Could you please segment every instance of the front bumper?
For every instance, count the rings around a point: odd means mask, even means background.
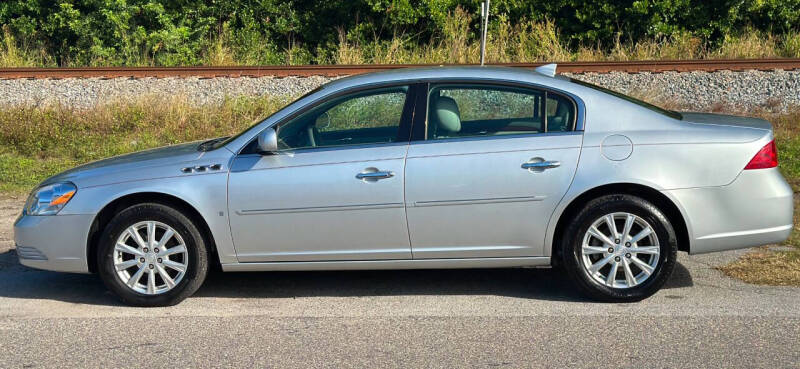
[[[745,170],[730,184],[725,186],[683,189],[666,191],[682,207],[691,238],[690,253],[695,254],[737,249],[782,242],[789,237],[793,228],[793,192],[790,185],[784,179],[777,168],[769,169]]]
[[[94,219],[94,215],[78,215],[22,216],[14,223],[14,238],[20,263],[33,268],[63,272],[84,273],[89,273],[87,258],[87,239],[91,225]]]

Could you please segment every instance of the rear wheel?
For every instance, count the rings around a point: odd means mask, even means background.
[[[190,219],[177,210],[161,204],[147,203],[132,206],[124,210],[112,219],[101,238],[98,256],[99,273],[106,286],[126,303],[137,306],[167,306],[176,304],[192,294],[198,289],[204,280],[208,269],[207,252],[203,238]]]
[[[648,297],[661,288],[673,271],[677,254],[677,243],[674,230],[665,215],[650,202],[632,195],[608,195],[591,201],[582,209],[566,231],[561,251],[563,267],[578,287],[587,295],[597,300],[622,302],[637,301]]]

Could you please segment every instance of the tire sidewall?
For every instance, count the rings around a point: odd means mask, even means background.
[[[203,237],[191,220],[177,210],[161,204],[139,204],[127,208],[114,217],[108,225],[100,239],[97,263],[100,276],[106,286],[126,303],[137,306],[167,306],[176,304],[192,294],[198,289],[206,277],[208,266],[207,253]],[[173,228],[180,236],[186,245],[188,257],[187,270],[181,281],[172,289],[164,293],[156,295],[148,295],[137,292],[129,288],[118,276],[113,261],[116,242],[119,236],[129,227],[134,224],[143,221],[155,221],[163,223]]]
[[[662,287],[673,271],[677,252],[677,242],[674,230],[667,218],[658,208],[649,202],[636,196],[626,195],[609,195],[589,202],[568,228],[562,251],[564,258],[564,266],[581,289],[592,297],[600,300],[625,302],[638,301],[652,295]],[[595,221],[608,214],[616,212],[625,212],[633,214],[643,219],[653,228],[658,239],[660,250],[659,261],[651,276],[644,282],[634,287],[622,289],[608,287],[594,280],[583,265],[582,254],[582,245],[585,234]]]

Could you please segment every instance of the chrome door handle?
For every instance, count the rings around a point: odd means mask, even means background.
[[[366,170],[362,172],[357,174],[355,178],[366,181],[376,181],[382,179],[390,178],[394,176],[394,173],[390,171],[370,171]]]
[[[562,164],[558,161],[540,161],[538,162],[527,162],[522,164],[521,167],[522,169],[535,170],[539,170],[539,171],[547,169],[555,168],[560,166]]]

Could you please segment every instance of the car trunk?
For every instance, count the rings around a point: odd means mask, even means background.
[[[729,115],[721,114],[688,112],[686,113],[681,113],[684,121],[692,123],[733,127],[737,127],[759,129],[771,131],[772,127],[771,123],[763,119],[757,118]]]

